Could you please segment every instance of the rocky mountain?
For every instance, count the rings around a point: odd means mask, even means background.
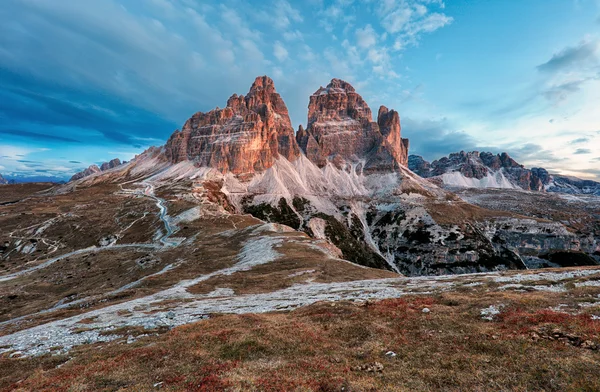
[[[569,176],[563,176],[554,174],[549,176],[545,184],[545,189],[549,192],[554,192],[578,195],[591,195],[600,196],[600,182],[589,180],[585,180]]]
[[[600,195],[600,183],[588,180],[583,180],[573,177],[550,174],[545,168],[534,168],[528,169],[511,158],[507,153],[495,154],[488,152],[480,152],[476,151],[468,152],[461,151],[431,162],[425,161],[421,156],[411,155],[408,159],[408,166],[414,172],[425,178],[429,178],[436,183],[449,187],[520,189],[531,191],[543,191],[576,194],[585,194]]]
[[[121,165],[122,163],[119,158],[115,158],[108,162],[104,162],[100,167],[100,170],[103,171],[109,170]]]
[[[6,180],[0,173],[0,185],[3,185],[8,184],[8,180]]]
[[[416,173],[425,178],[435,178],[442,184],[448,186],[484,188],[519,188],[519,189],[540,191],[544,189],[543,179],[547,178],[547,173],[540,172],[540,169],[529,170],[510,157],[507,153],[497,154],[476,151],[468,152],[462,151],[429,163],[419,156],[411,155],[409,159],[409,168]]]
[[[110,161],[102,163],[100,167],[94,164],[90,166],[84,170],[75,174],[71,177],[69,181],[74,181],[99,173],[109,170],[113,169],[123,164],[118,157]]]
[[[294,137],[294,133],[285,103],[275,89],[273,80],[266,76],[256,78],[247,95],[233,95],[228,99],[226,108],[221,109],[217,108],[207,113],[198,112],[188,120],[180,131],[176,131],[167,142],[165,149],[166,157],[173,163],[189,160],[200,166],[214,168],[223,173],[230,172],[237,175],[249,174],[269,168],[281,156],[292,162],[299,157],[299,150]]]
[[[545,172],[527,170],[505,154],[475,153],[459,153],[430,164],[417,158],[408,159],[408,140],[402,139],[399,113],[381,106],[375,123],[368,105],[349,83],[335,78],[325,88],[321,87],[309,98],[306,130],[300,127],[295,139],[286,106],[270,78],[264,76],[256,79],[246,96],[232,95],[225,108],[195,114],[170,138],[165,146],[148,150],[126,165],[90,178],[78,185],[94,186],[102,182],[142,181],[158,188],[177,189],[178,199],[206,201],[211,214],[249,214],[264,221],[282,224],[329,244],[332,254],[358,264],[414,275],[457,273],[521,268],[543,265],[544,255],[557,249],[563,249],[583,255],[584,263],[597,263],[599,233],[579,227],[577,232],[559,221],[541,220],[535,216],[473,205],[436,185],[436,178],[447,178],[452,183],[527,189],[541,189]],[[410,171],[405,164],[410,164],[416,172],[431,178],[427,180]],[[562,265],[559,257],[553,259],[553,265]]]
[[[320,167],[324,167],[327,162],[331,162],[338,167],[348,162],[359,164],[361,168],[367,171],[391,171],[400,166],[406,166],[408,153],[408,139],[402,139],[399,114],[381,105],[378,114],[377,122],[373,122],[371,109],[350,84],[339,79],[334,79],[325,88],[320,87],[309,99],[307,129],[299,128],[296,137],[299,146],[309,159]]]

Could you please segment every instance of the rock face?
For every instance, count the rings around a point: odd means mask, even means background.
[[[555,175],[548,175],[548,173],[545,169],[537,168],[531,169],[533,170],[544,171],[546,175],[546,189],[548,192],[552,192],[572,194],[579,194],[600,196],[600,183],[592,180],[584,180],[574,177]]]
[[[576,194],[600,195],[600,183],[592,180],[584,180],[574,177],[551,174],[544,168],[534,168],[528,169],[511,158],[507,153],[495,154],[488,152],[466,152],[462,151],[429,163],[419,156],[415,155],[409,156],[408,163],[409,169],[424,178],[432,178],[438,182],[451,187],[456,186],[472,188],[519,188],[524,190]]]
[[[434,161],[431,164],[425,161],[419,156],[410,156],[409,161],[409,168],[416,173],[425,178],[439,177],[444,185],[451,186],[506,188],[520,188],[526,190],[543,191],[548,173],[543,169],[527,169],[513,159],[505,152],[496,155],[489,152],[466,152],[462,151]]]
[[[101,169],[96,165],[90,165],[89,167],[82,171],[75,174],[71,177],[70,181],[75,181],[80,179],[91,175],[96,173],[100,173]]]
[[[122,163],[119,158],[115,158],[108,162],[103,162],[99,168],[96,164],[90,166],[84,170],[75,174],[71,177],[69,181],[75,181],[94,174],[109,170],[122,165]]]
[[[122,164],[119,158],[116,158],[108,162],[104,162],[100,167],[100,170],[103,171],[109,170],[121,165]]]
[[[326,88],[320,87],[309,99],[307,129],[299,128],[296,138],[299,146],[309,159],[322,168],[328,161],[340,168],[344,163],[361,163],[365,171],[389,171],[407,164],[408,139],[401,139],[401,127],[398,113],[383,106],[379,109],[377,122],[373,122],[371,109],[350,84],[340,79],[333,79]]]
[[[299,155],[299,150],[294,137],[294,133],[285,103],[275,89],[273,81],[266,75],[255,80],[246,96],[233,94],[227,102],[227,107],[221,109],[217,108],[207,113],[198,112],[188,120],[180,131],[176,131],[167,142],[165,149],[166,156],[173,163],[189,160],[196,162],[198,166],[213,167],[224,173],[242,174],[262,171],[272,166],[274,162],[280,155],[293,162]]]
[[[8,182],[0,173],[0,185],[4,185],[8,184]]]

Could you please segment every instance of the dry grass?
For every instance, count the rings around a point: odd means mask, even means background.
[[[516,215],[512,213],[503,211],[495,211],[479,207],[460,201],[456,201],[451,204],[443,202],[430,202],[425,205],[428,212],[438,224],[444,225],[445,224],[449,225],[467,222],[477,222],[484,221],[489,219],[505,217],[515,217]]]
[[[388,271],[364,267],[344,261],[335,259],[323,260],[323,253],[315,249],[308,248],[302,244],[291,242],[284,244],[276,250],[282,255],[277,261],[253,267],[251,270],[228,275],[216,276],[188,289],[191,293],[200,294],[205,294],[213,291],[216,287],[233,289],[236,294],[252,294],[270,292],[287,288],[295,284],[300,284],[308,281],[320,283],[329,282],[340,282],[369,279],[388,278],[397,278],[398,274]]]
[[[577,293],[526,293],[473,290],[431,296],[415,296],[364,303],[320,303],[291,312],[256,315],[218,315],[195,324],[177,328],[159,336],[151,336],[129,345],[120,342],[80,347],[71,353],[72,360],[59,356],[30,359],[0,358],[0,384],[5,390],[36,391],[115,391],[119,390],[212,391],[410,391],[416,390],[473,391],[496,390],[525,391],[600,391],[600,377],[597,372],[600,361],[600,352],[571,345],[563,341],[532,338],[532,332],[545,330],[558,331],[598,343],[600,339],[600,321],[591,320],[588,315],[575,315],[553,311],[548,308],[567,301],[578,301]],[[500,303],[506,306],[493,321],[484,321],[480,315],[480,309]],[[377,362],[384,366],[381,372],[372,372],[365,370]],[[386,351],[395,351],[396,357],[385,356]],[[425,306],[432,311],[423,314]]]

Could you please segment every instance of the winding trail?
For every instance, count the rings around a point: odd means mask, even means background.
[[[145,196],[151,198],[156,201],[156,205],[159,209],[159,217],[165,228],[166,234],[162,236],[154,243],[111,244],[103,247],[93,246],[73,251],[53,258],[45,261],[33,267],[5,275],[0,276],[0,282],[11,280],[47,267],[59,261],[72,256],[108,250],[132,248],[159,249],[166,247],[171,247],[179,245],[179,241],[169,240],[174,231],[173,227],[169,221],[168,211],[165,200],[155,195],[153,185],[149,183],[143,182],[145,186],[144,190],[134,189],[135,190],[125,189],[120,185],[123,192],[127,194],[132,194]]]
[[[167,233],[158,240],[166,247],[171,246],[176,246],[180,243],[176,241],[169,241],[169,239],[174,232],[173,228],[169,221],[169,217],[167,213],[167,208],[165,200],[156,196],[154,189],[154,185],[148,183],[144,183],[146,187],[143,193],[144,195],[153,199],[156,201],[156,204],[159,209],[159,219],[163,222],[166,232]]]

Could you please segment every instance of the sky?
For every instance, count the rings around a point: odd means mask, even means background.
[[[0,9],[0,160],[0,174],[19,180],[64,180],[85,167],[115,158],[129,160],[151,145],[160,145],[194,113],[224,106],[230,94],[246,94],[256,75],[269,75],[288,106],[293,125],[306,124],[308,97],[335,77],[350,82],[376,112],[382,104],[400,113],[403,137],[411,139],[410,153],[432,160],[459,150],[507,152],[526,167],[544,167],[553,172],[600,180],[600,0],[299,0],[144,0],[3,0]]]

